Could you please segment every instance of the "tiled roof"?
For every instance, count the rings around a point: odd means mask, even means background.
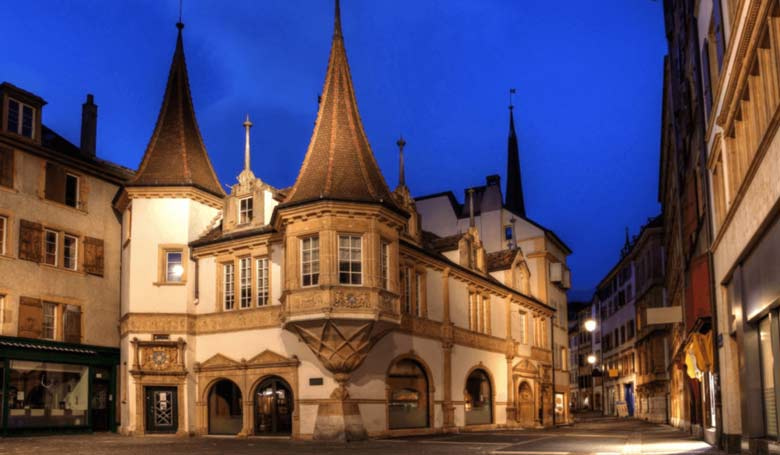
[[[283,205],[293,205],[323,199],[379,203],[401,212],[390,192],[373,154],[364,130],[359,114],[341,29],[339,6],[337,0],[334,32],[326,77],[314,130],[299,174]]]
[[[493,252],[487,254],[487,266],[488,272],[491,272],[499,270],[505,270],[510,268],[519,250],[515,249],[510,250],[505,250]]]
[[[423,231],[423,243],[425,248],[435,252],[451,251],[458,248],[458,242],[464,234],[458,234],[442,237],[438,236],[438,235],[428,231]]]
[[[225,194],[213,169],[200,133],[192,102],[182,40],[181,24],[177,24],[179,28],[176,46],[162,103],[157,122],[136,176],[129,182],[127,186],[192,186],[223,198]]]
[[[222,223],[219,224],[201,237],[190,243],[190,246],[197,247],[228,241],[274,232],[273,226],[268,225],[257,228],[239,230],[226,233],[223,232]]]

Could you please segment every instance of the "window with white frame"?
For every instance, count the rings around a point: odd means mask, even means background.
[[[256,272],[257,294],[257,306],[264,306],[269,304],[269,279],[268,258],[258,258],[256,261]]]
[[[8,228],[8,219],[4,216],[0,216],[0,255],[4,255],[6,254],[8,239],[7,241],[8,234],[7,236]]]
[[[33,107],[13,99],[9,98],[8,101],[7,119],[6,130],[10,132],[30,138],[32,138],[34,133],[35,111]]]
[[[63,266],[68,269],[73,270],[77,270],[78,256],[78,238],[74,236],[65,234],[63,242]]]
[[[59,236],[58,232],[46,229],[45,231],[44,248],[44,263],[53,266],[57,266],[58,260],[58,250]]]
[[[251,258],[241,258],[239,261],[239,274],[240,296],[239,300],[240,308],[247,308],[251,307],[252,292],[251,287]]]
[[[166,273],[165,278],[166,282],[173,283],[181,282],[183,279],[184,270],[183,265],[183,251],[180,249],[169,249],[165,251],[165,269]]]
[[[389,253],[390,243],[386,241],[382,241],[380,249],[380,266],[381,284],[383,289],[389,289]]]
[[[319,280],[319,236],[312,236],[301,239],[301,268],[302,286],[313,286],[318,284]]]
[[[235,303],[235,267],[232,262],[223,264],[223,305],[225,310],[230,310],[234,309]]]
[[[251,222],[253,218],[253,197],[247,197],[239,200],[239,224],[243,224]]]
[[[57,304],[49,302],[42,302],[42,328],[41,337],[44,339],[48,339],[52,340],[55,339],[56,333],[56,312]]]
[[[354,285],[358,285],[362,284],[362,240],[361,236],[355,235],[339,235],[338,241],[339,253],[339,281],[341,284]]]

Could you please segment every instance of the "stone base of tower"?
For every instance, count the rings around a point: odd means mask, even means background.
[[[367,432],[364,426],[357,402],[347,399],[345,400],[336,400],[320,403],[318,409],[313,436],[314,440],[341,441],[349,441],[364,440],[368,438]]]

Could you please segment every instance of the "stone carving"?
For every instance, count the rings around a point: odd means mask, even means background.
[[[355,293],[351,292],[345,293],[341,291],[335,291],[334,298],[333,308],[360,309],[371,309],[372,307],[367,295],[364,293]]]
[[[135,338],[131,342],[135,349],[134,372],[146,374],[164,373],[162,374],[174,373],[178,374],[184,372],[183,350],[186,343],[181,338],[177,341],[141,341]]]

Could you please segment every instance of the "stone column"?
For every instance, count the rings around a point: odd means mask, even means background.
[[[247,399],[245,398],[242,402],[242,422],[243,420],[242,430],[238,434],[239,437],[246,437],[254,433],[253,425],[254,403],[251,399]]]
[[[517,422],[517,401],[515,396],[516,388],[514,384],[512,371],[513,363],[513,355],[507,354],[506,358],[507,364],[507,393],[506,398],[507,402],[506,409],[506,424],[514,426]]]
[[[442,406],[443,416],[443,426],[445,430],[455,428],[454,413],[454,407],[452,401],[452,354],[454,330],[450,318],[449,277],[450,269],[445,269],[442,273],[443,322],[441,335],[442,339],[443,375],[444,398]]]
[[[335,378],[339,385],[332,392],[329,399],[319,403],[314,431],[313,439],[317,440],[340,441],[366,440],[368,436],[362,421],[358,403],[350,399],[346,386],[349,379],[349,374],[343,373],[336,373]]]

